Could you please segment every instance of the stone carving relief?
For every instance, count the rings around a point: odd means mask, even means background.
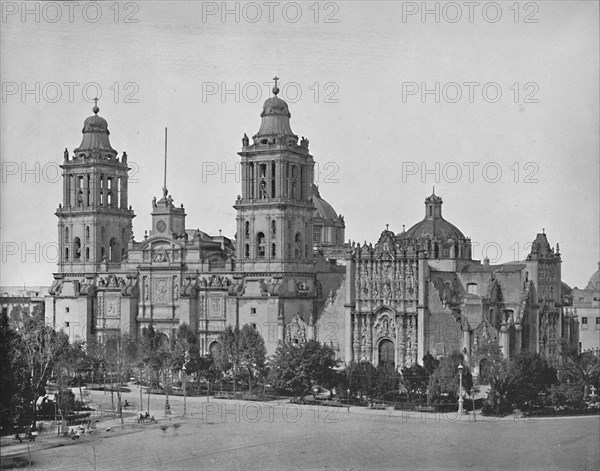
[[[279,290],[281,279],[271,278],[269,279],[261,279],[259,282],[262,297],[263,296],[276,296],[279,294]]]
[[[167,303],[169,300],[169,284],[167,279],[162,278],[153,280],[153,301],[160,303]]]
[[[299,295],[306,295],[310,292],[310,288],[309,284],[305,281],[301,280],[296,282],[296,294]]]
[[[157,248],[155,252],[153,259],[154,262],[169,262],[170,260],[169,253],[163,248]]]
[[[396,337],[396,326],[391,312],[386,311],[378,316],[377,320],[375,324],[375,328],[376,338],[379,339],[383,337],[389,337],[395,339]]]
[[[292,320],[285,326],[284,333],[284,340],[288,342],[300,344],[307,342],[307,324],[303,320],[299,314],[296,314]]]
[[[223,299],[219,297],[213,298],[208,298],[208,313],[209,317],[217,317],[219,318],[224,316],[223,308]]]
[[[108,298],[106,304],[106,316],[109,317],[116,317],[119,315],[118,300],[119,299],[113,298]]]
[[[200,278],[199,283],[199,288],[229,288],[232,284],[232,280],[224,276],[220,276],[215,274],[208,277],[204,277]]]

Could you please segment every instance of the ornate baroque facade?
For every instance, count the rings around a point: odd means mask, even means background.
[[[545,234],[538,234],[526,261],[494,266],[471,259],[471,240],[441,216],[442,199],[433,193],[425,202],[425,219],[396,235],[386,227],[376,244],[344,243],[345,220],[322,198],[313,182],[314,159],[309,150],[309,141],[292,133],[288,106],[275,85],[272,96],[263,105],[260,130],[250,139],[244,133],[241,152],[242,174],[241,193],[233,204],[237,212],[237,235],[232,239],[186,228],[184,205],[177,206],[166,187],[152,202],[152,226],[139,241],[132,236],[133,209],[128,205],[127,153],[120,155],[110,146],[108,126],[95,105],[93,115],[85,120],[81,145],[63,158],[63,200],[57,209],[60,259],[46,302],[46,317],[56,328],[63,328],[73,337],[102,339],[118,329],[136,333],[150,324],[170,340],[180,324],[187,323],[198,333],[203,353],[217,347],[219,333],[228,325],[252,324],[261,331],[270,354],[282,340],[301,342],[313,338],[332,346],[342,361],[363,360],[400,366],[421,362],[427,351],[439,356],[460,349],[477,369],[477,344],[482,341],[498,341],[507,357],[523,349],[536,350],[555,358],[562,338],[576,339],[576,316],[561,304],[560,253],[550,247]]]

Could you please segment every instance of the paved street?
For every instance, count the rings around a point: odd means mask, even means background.
[[[540,419],[536,421],[517,419],[510,417],[498,421],[479,416],[475,423],[466,416],[459,421],[451,414],[447,416],[386,411],[370,411],[360,408],[328,409],[287,404],[220,401],[206,402],[206,398],[188,398],[188,418],[182,420],[182,398],[171,398],[173,417],[164,419],[164,397],[152,396],[151,411],[159,420],[159,424],[138,424],[131,416],[123,430],[110,420],[104,422],[92,436],[86,435],[76,442],[64,439],[65,446],[43,449],[43,438],[36,443],[32,452],[33,469],[79,470],[84,469],[174,469],[350,469],[584,469],[591,470],[600,468],[600,418],[594,417]],[[110,396],[94,391],[95,401],[110,400]],[[125,396],[131,401],[135,400],[135,390]],[[11,446],[2,450],[10,452]]]

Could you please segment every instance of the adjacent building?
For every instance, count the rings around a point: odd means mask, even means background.
[[[580,321],[579,326],[579,342],[578,344],[580,352],[593,352],[595,355],[600,356],[600,271],[596,271],[592,276],[584,289],[573,288],[572,293],[571,291],[573,307],[577,313]]]

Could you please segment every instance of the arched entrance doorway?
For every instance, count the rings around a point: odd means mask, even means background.
[[[379,344],[379,366],[388,366],[395,367],[394,348],[394,344],[391,340],[387,339],[383,339]]]
[[[213,357],[219,354],[221,350],[221,346],[220,345],[217,341],[213,341],[210,345],[209,348],[209,352]]]

